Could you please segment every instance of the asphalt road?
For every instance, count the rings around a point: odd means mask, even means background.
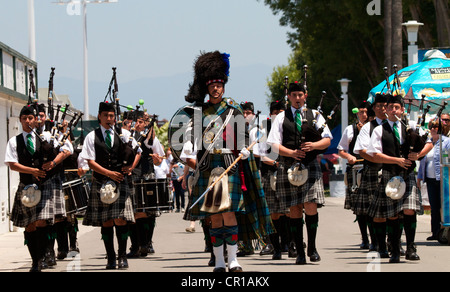
[[[436,241],[425,240],[430,234],[430,215],[419,216],[416,242],[420,261],[408,261],[403,258],[399,264],[389,264],[387,259],[378,259],[376,253],[371,253],[358,247],[361,241],[357,225],[354,221],[355,217],[351,212],[343,208],[344,199],[328,197],[326,201],[326,206],[319,210],[319,225],[317,243],[317,247],[322,260],[317,263],[312,263],[302,266],[294,265],[295,259],[289,258],[284,253],[282,260],[272,261],[270,256],[260,256],[257,250],[254,255],[238,258],[245,272],[265,273],[294,272],[450,272],[450,246],[441,244]],[[204,252],[204,245],[202,228],[196,223],[196,233],[188,233],[184,230],[190,224],[182,219],[183,213],[166,213],[157,219],[157,225],[155,229],[154,242],[155,253],[144,258],[134,259],[129,259],[129,269],[125,271],[112,271],[113,273],[136,272],[181,273],[185,274],[196,273],[209,273],[214,268],[206,266],[210,255]],[[55,267],[44,271],[45,273],[66,272],[106,272],[105,267],[106,263],[104,247],[101,240],[100,229],[80,225],[80,232],[78,238],[80,254],[73,258],[59,261]],[[0,236],[0,272],[28,272],[31,262],[27,249],[24,245],[23,233],[19,231]],[[405,240],[403,235],[403,245]]]

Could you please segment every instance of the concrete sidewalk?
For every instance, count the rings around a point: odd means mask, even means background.
[[[416,240],[420,261],[412,262],[402,258],[400,264],[389,264],[387,259],[378,259],[375,253],[369,253],[365,250],[360,250],[359,245],[361,241],[357,224],[353,213],[343,208],[344,198],[338,198],[328,197],[326,201],[326,206],[319,210],[319,225],[317,243],[318,251],[322,259],[319,263],[309,263],[304,266],[298,266],[294,264],[295,260],[283,253],[283,259],[279,261],[272,261],[270,256],[260,256],[257,250],[254,255],[238,258],[245,272],[365,272],[370,271],[393,272],[450,272],[450,246],[442,245],[435,241],[425,241],[430,234],[430,215],[418,216],[418,224]],[[156,253],[145,258],[130,259],[128,272],[211,272],[213,268],[206,266],[210,255],[204,252],[204,245],[202,229],[197,222],[195,233],[185,233],[185,228],[189,226],[189,222],[182,220],[183,213],[166,213],[157,219],[154,237],[154,246]],[[77,257],[60,261],[54,269],[45,270],[45,272],[64,272],[68,271],[91,272],[105,272],[106,261],[104,248],[99,229],[80,225],[80,232],[78,236],[79,247],[81,252]],[[27,248],[24,244],[23,232],[17,232],[0,235],[0,271],[28,272],[31,262]],[[405,241],[403,236],[403,246]]]

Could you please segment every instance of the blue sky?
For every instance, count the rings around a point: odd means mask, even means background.
[[[200,51],[218,50],[231,54],[231,65],[230,80],[225,94],[239,101],[253,101],[257,109],[268,112],[265,104],[266,82],[274,67],[286,64],[291,51],[286,42],[288,29],[279,25],[279,17],[273,14],[261,1],[251,0],[185,0],[163,1],[139,0],[120,0],[112,4],[88,4],[89,81],[90,113],[95,114],[98,103],[104,99],[112,73],[111,67],[117,67],[120,99],[123,103],[136,105],[140,97],[145,100],[145,107],[164,118],[169,119],[184,103],[184,96],[192,79],[192,68],[194,60]],[[82,15],[69,15],[65,6],[53,4],[57,0],[35,0],[36,34],[36,51],[39,70],[39,87],[47,87],[50,67],[56,67],[55,92],[62,94],[69,94],[72,101],[78,108],[83,109],[82,81],[83,77]],[[0,41],[28,56],[28,37],[27,0],[0,0]]]

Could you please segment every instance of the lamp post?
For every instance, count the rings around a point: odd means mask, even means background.
[[[418,57],[418,47],[416,44],[418,39],[418,35],[419,27],[425,25],[422,23],[420,23],[414,20],[413,20],[402,24],[402,25],[406,27],[408,36],[408,40],[409,44],[408,49],[408,66],[410,66],[418,63],[419,62]]]
[[[83,73],[84,103],[84,112],[87,117],[89,117],[89,105],[88,82],[88,54],[87,31],[87,4],[102,4],[117,3],[119,0],[98,0],[92,1],[88,0],[76,1],[70,0],[68,1],[60,0],[54,3],[58,4],[63,5],[67,4],[68,6],[67,10],[69,14],[69,6],[71,6],[72,11],[71,15],[77,14],[79,15],[81,9],[83,20],[83,60],[84,66]]]
[[[35,23],[35,17],[34,0],[28,0],[28,16],[29,44],[29,58],[32,60],[36,61],[36,44]]]
[[[341,103],[341,112],[342,134],[348,125],[348,89],[349,85],[352,81],[346,78],[337,81],[341,84],[341,88],[342,94],[341,96],[343,99]]]
[[[341,98],[343,99],[341,102],[341,135],[343,134],[345,130],[348,125],[348,89],[349,85],[352,81],[346,78],[342,78],[344,79],[338,80],[341,86],[341,91],[342,93]],[[345,163],[344,159],[340,158],[339,157],[340,162],[340,166],[343,173],[345,170]]]

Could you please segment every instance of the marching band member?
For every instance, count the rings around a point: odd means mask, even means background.
[[[270,242],[273,248],[273,253],[272,260],[280,260],[282,249],[281,242],[289,242],[286,240],[280,240],[285,233],[282,219],[289,211],[289,209],[280,209],[280,203],[279,199],[271,185],[271,178],[277,170],[277,167],[279,163],[274,155],[278,156],[277,154],[272,152],[266,140],[259,143],[255,151],[261,154],[261,173],[264,191],[273,223],[275,228],[274,232],[269,235]],[[284,101],[276,101],[271,103],[270,108],[270,118],[267,122],[267,127],[262,130],[266,139],[271,130],[271,124],[278,114],[285,111],[286,107]]]
[[[202,138],[196,137],[192,152],[198,159],[187,159],[189,166],[196,170],[194,176],[197,181],[193,188],[193,201],[201,200],[190,210],[190,217],[197,219],[204,219],[210,216],[212,223],[210,232],[215,258],[215,272],[224,272],[226,268],[224,253],[224,244],[227,248],[228,262],[228,269],[232,272],[241,272],[242,268],[237,260],[238,240],[247,241],[245,234],[264,236],[266,231],[271,232],[271,222],[265,220],[268,215],[268,211],[253,156],[245,146],[245,125],[240,106],[231,99],[223,97],[226,84],[228,80],[229,64],[229,55],[216,51],[201,54],[196,61],[194,66],[195,74],[194,81],[190,86],[186,101],[195,103],[202,106],[202,121],[203,133]],[[216,171],[220,173],[232,166],[237,156],[243,157],[222,180],[216,186],[212,192],[207,193],[206,197],[200,197],[207,189],[210,184],[210,178]],[[238,224],[245,221],[244,217],[253,216],[255,224],[249,225]],[[208,94],[210,98],[209,102],[204,103],[204,98]],[[251,191],[254,196],[251,200],[246,197]],[[217,205],[223,206],[222,211]]]
[[[368,215],[368,209],[378,187],[378,181],[379,175],[378,173],[381,169],[382,165],[375,160],[371,156],[366,153],[370,143],[370,138],[375,128],[386,120],[386,113],[387,99],[386,95],[377,94],[373,103],[372,108],[375,114],[375,119],[364,125],[361,129],[354,147],[354,153],[361,156],[364,160],[364,165],[362,173],[360,186],[357,190],[353,204],[353,209],[354,213],[361,222],[364,231],[364,219],[369,231],[371,244],[369,246],[369,251],[378,251],[380,257],[384,258],[389,257],[387,250],[385,241],[379,242],[377,239],[377,230],[381,233],[385,234],[385,225],[374,222],[372,217]]]
[[[95,130],[89,133],[85,139],[83,149],[80,156],[88,161],[89,167],[94,171],[89,202],[83,222],[83,225],[97,226],[101,228],[102,239],[103,239],[108,259],[106,269],[115,269],[117,265],[119,269],[124,269],[128,268],[128,263],[126,255],[126,250],[128,234],[127,222],[135,222],[133,206],[131,197],[132,193],[128,183],[129,175],[139,161],[140,155],[139,152],[131,166],[124,165],[124,150],[130,137],[130,132],[123,130],[122,132],[124,140],[120,139],[113,129],[116,119],[115,108],[112,103],[102,102],[99,105],[98,118],[100,126]],[[118,257],[116,263],[116,254],[114,248],[114,225],[118,244]],[[133,147],[138,146],[133,139]]]
[[[417,189],[413,163],[418,159],[418,153],[411,152],[409,147],[403,147],[409,143],[406,125],[415,131],[416,125],[413,121],[407,125],[398,119],[403,116],[404,110],[404,103],[401,96],[396,96],[388,95],[387,108],[386,112],[388,117],[387,122],[374,129],[367,152],[366,153],[372,156],[377,161],[383,164],[383,173],[374,198],[369,207],[368,214],[373,217],[375,222],[385,226],[387,231],[392,250],[389,262],[394,263],[400,262],[400,235],[401,230],[399,220],[399,215],[403,215],[404,219],[404,228],[407,245],[406,260],[421,260],[417,254],[416,247],[414,242],[417,219],[417,214],[422,214],[423,210],[420,193]],[[391,179],[396,180],[397,184],[401,181],[400,188],[391,191],[388,184]],[[385,232],[377,232],[378,243],[385,241]],[[424,135],[423,129],[420,129],[421,135]],[[404,187],[404,193],[400,190]]]
[[[36,135],[35,131],[37,112],[36,108],[32,105],[23,107],[20,113],[20,122],[22,126],[23,132],[17,136],[9,139],[5,156],[5,162],[12,170],[20,173],[20,183],[15,198],[11,216],[14,226],[25,228],[24,236],[32,259],[32,265],[31,272],[36,272],[47,266],[43,261],[49,242],[48,226],[52,225],[58,217],[64,217],[66,213],[60,173],[60,166],[64,159],[73,152],[73,148],[67,143],[60,147],[57,156],[52,161],[44,162],[45,153],[43,147],[44,142],[53,143],[53,148],[58,146],[56,139],[52,140],[49,132],[43,132],[40,137]]]
[[[295,242],[297,250],[297,255],[296,264],[306,264],[306,258],[303,246],[303,211],[305,211],[305,220],[308,237],[308,247],[307,254],[312,262],[317,262],[321,260],[316,248],[316,237],[318,225],[318,206],[324,205],[324,190],[322,174],[320,167],[316,159],[304,166],[308,169],[308,178],[306,183],[299,187],[292,185],[288,178],[288,171],[290,167],[305,157],[308,152],[315,150],[325,150],[331,145],[332,135],[327,125],[321,136],[321,140],[314,142],[308,141],[309,137],[305,137],[307,141],[302,144],[301,138],[305,123],[302,122],[302,111],[306,109],[306,119],[310,125],[314,126],[313,119],[317,115],[315,126],[318,130],[326,122],[322,115],[316,111],[312,111],[306,107],[307,93],[303,85],[296,83],[290,83],[288,91],[288,98],[291,104],[286,111],[278,114],[272,126],[267,142],[280,156],[280,164],[277,170],[277,183],[276,185],[277,193],[280,199],[280,210],[290,208],[290,224],[293,238]]]
[[[134,135],[134,139],[138,142],[148,126],[150,128],[147,135],[140,144],[142,151],[141,159],[136,167],[134,168],[132,177],[134,182],[138,182],[142,179],[153,177],[156,178],[154,162],[155,158],[153,157],[165,157],[164,149],[157,137],[156,137],[153,125],[150,125],[149,117],[144,111],[136,111],[136,121]],[[131,224],[130,227],[131,234],[130,235],[131,244],[130,251],[127,255],[128,258],[143,256],[145,257],[148,253],[154,253],[152,242],[153,234],[156,222],[156,217],[160,217],[160,212],[156,210],[144,210],[135,212],[136,224]],[[137,200],[136,194],[134,197]]]
[[[354,210],[354,201],[355,197],[354,192],[352,189],[354,183],[357,178],[353,176],[353,167],[361,158],[358,154],[354,153],[354,148],[361,129],[366,123],[368,120],[368,109],[371,105],[366,102],[362,102],[358,107],[358,112],[356,113],[357,121],[345,129],[341,139],[337,148],[340,157],[348,161],[346,172],[347,180],[346,196],[344,206],[345,209]],[[357,220],[362,238],[362,243],[360,247],[365,249],[369,249],[369,240],[367,232],[367,223],[364,216],[357,216]]]

